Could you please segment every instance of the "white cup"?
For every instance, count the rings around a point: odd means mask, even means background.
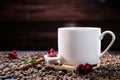
[[[111,47],[115,40],[115,36],[113,32],[109,31],[103,31],[105,32],[101,33],[101,28],[89,27],[65,27],[61,28],[58,28],[58,53],[60,61],[64,64],[77,65],[84,64],[88,63],[94,65],[98,64],[100,62],[100,58],[104,55],[105,52],[109,50],[110,46]],[[101,53],[101,41],[103,38],[105,34],[110,34],[112,36],[112,40],[106,49]]]

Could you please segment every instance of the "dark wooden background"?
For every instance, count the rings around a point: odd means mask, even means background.
[[[120,50],[120,2],[119,0],[1,0],[0,3],[0,50],[11,50],[15,49],[20,50],[48,50],[52,47],[56,49],[57,51],[57,28],[65,26],[90,26],[101,27],[102,31],[109,30],[113,31],[116,35],[116,39],[115,43],[112,47],[111,50]],[[111,40],[111,36],[108,35],[107,34],[102,42],[102,50],[108,45],[110,40]]]

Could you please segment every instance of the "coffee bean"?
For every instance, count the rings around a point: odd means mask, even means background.
[[[59,71],[59,75],[65,75],[65,72],[63,71]]]
[[[22,77],[23,75],[24,74],[20,74],[19,77]]]
[[[45,76],[45,72],[44,73],[43,71],[42,76]]]
[[[56,69],[53,67],[46,66],[45,68],[47,71],[52,70],[54,71]]]
[[[72,75],[73,78],[76,78],[77,76],[76,72],[75,74],[74,72]]]
[[[73,74],[71,73],[67,73],[67,76],[71,76]]]
[[[38,75],[35,74],[33,74],[32,77],[34,78]]]
[[[39,71],[36,69],[35,68],[33,72],[36,73]]]
[[[10,61],[5,57],[6,56],[0,53],[0,63],[5,65],[4,68],[0,69],[0,78],[3,80],[9,78],[14,78],[18,80],[30,80],[34,78],[34,79],[39,80],[119,80],[120,76],[120,55],[114,55],[106,54],[100,59],[101,63],[100,61],[100,66],[97,67],[93,69],[93,70],[86,74],[77,74],[73,72],[70,73],[69,71],[63,69],[63,70],[52,67],[48,67],[44,61],[40,64],[42,66],[40,66],[41,68],[39,69],[35,66],[31,66],[28,68],[24,70],[18,70],[15,68],[21,65],[23,61],[28,61],[29,57],[31,57],[32,55],[32,57],[37,59],[43,57],[43,56],[45,53],[38,52],[40,53],[31,54],[33,55],[30,54],[22,56],[17,59],[12,59],[14,60]],[[55,67],[57,65],[56,63]]]
[[[3,69],[3,72],[6,72],[10,70],[10,69],[11,68],[7,67]]]
[[[47,71],[46,70],[45,66],[44,68],[43,66],[41,70],[43,71],[41,72],[43,72]]]

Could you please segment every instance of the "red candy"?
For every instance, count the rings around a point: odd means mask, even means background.
[[[48,57],[57,57],[57,54],[53,48],[52,47],[48,53]]]

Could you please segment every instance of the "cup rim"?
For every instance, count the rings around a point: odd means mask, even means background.
[[[99,27],[60,27],[57,29],[69,30],[74,30],[83,29],[87,29],[91,30],[96,29],[102,29]]]

